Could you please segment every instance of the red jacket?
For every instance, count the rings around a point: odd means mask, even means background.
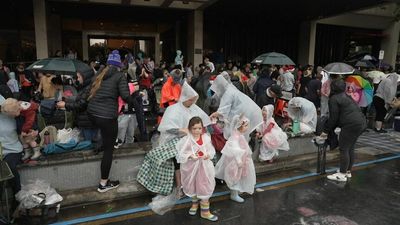
[[[26,133],[30,133],[29,132],[32,128],[36,119],[36,115],[38,108],[39,107],[37,103],[33,102],[30,102],[30,105],[31,104],[29,108],[25,110],[21,110],[21,117],[22,115],[25,119],[22,129],[22,132]]]

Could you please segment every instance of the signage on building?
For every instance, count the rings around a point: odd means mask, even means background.
[[[384,50],[380,50],[379,53],[379,60],[383,60],[384,58]]]

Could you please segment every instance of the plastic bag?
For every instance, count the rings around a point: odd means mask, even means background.
[[[57,193],[55,189],[50,187],[50,184],[45,181],[36,179],[38,180],[30,181],[27,185],[23,185],[21,190],[16,194],[16,200],[20,202],[19,208],[24,209],[31,209],[43,205],[50,205],[61,202],[63,200],[62,196]]]
[[[68,143],[72,140],[76,141],[74,142],[79,142],[80,130],[76,128],[72,129],[71,128],[65,129],[66,128],[58,130],[57,137],[57,142],[60,143]]]
[[[157,195],[157,196],[153,198],[151,203],[149,203],[149,207],[157,214],[159,215],[163,215],[167,212],[171,210],[179,199],[177,195],[178,190],[175,187],[172,192],[172,193],[167,196],[161,195]]]

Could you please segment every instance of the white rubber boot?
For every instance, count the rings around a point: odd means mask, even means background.
[[[33,156],[30,158],[33,160],[37,160],[41,155],[40,147],[35,147],[34,149],[33,147],[33,152],[34,152]]]
[[[232,190],[231,189],[231,194],[230,196],[231,200],[232,200],[239,203],[243,203],[244,201],[244,199],[239,196],[238,191]]]
[[[24,161],[28,159],[32,156],[32,152],[31,148],[25,148],[24,149],[23,148],[24,154],[21,160]]]

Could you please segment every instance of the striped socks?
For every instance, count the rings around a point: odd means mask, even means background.
[[[193,215],[192,216],[196,215],[199,205],[199,201],[198,203],[199,199],[196,197],[192,197],[192,205],[189,211],[189,215]]]
[[[212,214],[211,213],[209,208],[210,204],[209,201],[202,201],[200,202],[201,212],[201,217],[208,220],[213,221],[217,221],[218,219],[218,217]]]

